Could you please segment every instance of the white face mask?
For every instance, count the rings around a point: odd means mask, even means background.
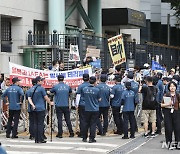
[[[178,70],[179,70],[179,67],[175,68]]]

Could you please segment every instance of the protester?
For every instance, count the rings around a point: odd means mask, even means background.
[[[180,94],[176,92],[176,90],[177,86],[175,82],[171,81],[168,85],[168,90],[170,91],[166,94],[165,95],[166,97],[170,97],[170,102],[166,102],[163,100],[161,104],[161,106],[163,109],[164,118],[165,134],[166,142],[169,147],[167,148],[171,149],[173,148],[171,142],[172,144],[172,133],[174,132],[176,147],[180,149],[180,147],[177,146],[180,145],[180,120],[179,122],[180,116]]]
[[[157,102],[158,102],[156,110],[156,119],[157,117],[156,121],[156,125],[157,127],[156,134],[162,135],[160,134],[162,134],[161,131],[161,123],[163,119],[162,114],[161,107],[160,105],[162,101],[163,97],[163,91],[164,91],[163,87],[163,83],[161,79],[162,77],[162,73],[158,72],[157,74],[157,78],[158,80],[157,85],[156,85],[158,90],[157,97]]]
[[[152,132],[150,136],[153,137],[155,137],[156,125],[156,115],[157,99],[156,101],[157,93],[157,89],[154,85],[153,87],[153,78],[149,76],[146,77],[146,82],[147,86],[143,86],[141,90],[143,96],[142,113],[142,117],[144,125],[144,129],[145,133],[144,132],[144,137],[149,137],[148,132],[148,124],[149,122],[152,123]]]
[[[40,77],[41,76],[37,76],[35,79],[37,84],[34,87],[33,85],[34,90],[30,92],[30,95],[28,96],[28,100],[31,105],[33,110],[34,110],[33,114],[34,122],[34,127],[35,139],[35,143],[46,143],[45,139],[44,138],[44,127],[45,111],[46,107],[45,106],[45,100],[51,105],[55,104],[53,103],[55,102],[51,102],[47,95],[45,90],[42,86],[43,82],[45,79]]]
[[[100,92],[100,96],[101,100],[99,103],[99,117],[97,125],[99,130],[98,135],[104,135],[102,136],[106,135],[108,127],[108,113],[110,105],[110,88],[106,83],[107,79],[107,75],[103,74],[100,77],[101,84],[100,82],[96,87],[99,88]],[[100,119],[102,115],[103,117],[103,127],[100,120]]]
[[[21,109],[21,104],[23,103],[23,99],[24,95],[23,91],[21,87],[19,87],[20,83],[20,79],[16,77],[15,77],[12,79],[13,85],[11,86],[3,93],[2,98],[5,98],[7,95],[7,103],[5,103],[9,105],[9,116],[7,125],[6,138],[10,138],[11,130],[12,132],[12,138],[18,138],[18,134],[17,132],[20,115]],[[12,122],[14,122],[14,125],[12,129],[12,126]]]
[[[96,78],[93,76],[91,76],[89,81],[90,85],[84,88],[83,89],[83,93],[82,93],[84,98],[85,104],[85,129],[83,135],[83,142],[87,142],[88,133],[88,129],[90,129],[89,142],[90,143],[96,142],[95,137],[96,133],[96,129],[97,121],[99,113],[99,101],[101,100],[99,92],[99,89],[95,87],[96,85]]]
[[[65,71],[64,62],[60,60],[59,63],[59,71]]]
[[[55,137],[62,138],[63,131],[62,126],[62,116],[64,115],[65,120],[68,128],[69,130],[70,136],[68,137],[74,137],[74,132],[73,132],[71,123],[70,118],[69,100],[69,96],[71,92],[72,94],[72,89],[66,84],[62,81],[64,81],[64,76],[62,75],[58,75],[58,79],[59,83],[54,86],[53,87],[50,91],[50,92],[55,94],[55,103],[56,111],[58,122],[58,133]]]
[[[175,70],[176,69],[172,68],[169,73],[169,77],[168,75],[169,78],[173,78],[173,77],[175,74]]]

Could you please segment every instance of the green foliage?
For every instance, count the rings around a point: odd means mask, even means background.
[[[171,3],[171,9],[175,10],[175,14],[174,15],[180,19],[180,0],[163,0],[163,2],[167,2]]]

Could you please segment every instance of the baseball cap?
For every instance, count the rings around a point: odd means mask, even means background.
[[[83,74],[83,79],[89,79],[89,74]]]
[[[105,74],[101,74],[100,79],[102,81],[106,81],[107,79],[107,75]]]
[[[15,83],[19,81],[21,81],[18,77],[14,77],[12,80],[13,83]]]
[[[40,81],[42,81],[46,79],[39,76],[38,75],[35,79],[36,83]]]
[[[169,71],[175,72],[175,69],[173,68]]]
[[[95,82],[96,81],[96,77],[95,76],[91,76],[90,79],[90,81],[94,81]]]
[[[64,79],[64,76],[62,75],[58,75],[57,79],[58,77],[58,81],[60,79]]]
[[[129,71],[127,75],[127,76],[129,79],[133,79],[134,75],[135,74],[131,71]]]

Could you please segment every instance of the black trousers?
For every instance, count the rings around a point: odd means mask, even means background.
[[[7,126],[6,136],[7,134],[9,136],[11,133],[11,129],[12,131],[12,136],[16,136],[18,133],[17,132],[18,126],[20,115],[21,110],[9,110],[9,116]],[[13,128],[12,125],[12,120],[14,123]]]
[[[175,109],[173,113],[170,112],[171,109],[164,108],[163,111],[164,117],[165,133],[166,143],[170,142],[171,144],[172,140],[172,134],[174,131],[175,141],[175,142],[179,142],[180,145],[180,110],[176,111]]]
[[[35,136],[34,131],[34,124],[33,111],[31,112],[29,112],[29,130],[30,136],[34,137]]]
[[[123,123],[124,127],[124,136],[127,137],[128,137],[128,122],[130,122],[130,133],[133,137],[135,133],[135,120],[134,111],[129,111],[127,112],[123,112],[123,117],[124,125]]]
[[[99,107],[99,117],[97,122],[97,126],[100,133],[102,134],[107,132],[108,126],[108,115],[109,107]],[[103,127],[100,120],[102,114],[103,118]]]
[[[35,111],[33,112],[34,124],[34,131],[35,137],[34,135],[35,139],[35,142],[42,142],[44,139],[44,123],[45,115],[45,111]]]
[[[80,105],[78,108],[79,118],[80,126],[79,124],[80,130],[80,135],[84,134],[83,133],[84,128],[85,130],[85,106]]]
[[[122,133],[123,131],[123,124],[122,113],[120,113],[120,107],[112,107],[112,110],[114,121],[116,125],[118,133]]]
[[[69,107],[56,107],[56,111],[58,122],[58,135],[62,135],[63,134],[62,123],[62,116],[64,115],[65,120],[69,131],[69,133],[73,133],[72,127],[70,119],[70,112]]]
[[[157,132],[160,133],[161,131],[162,126],[161,125],[163,119],[162,114],[162,112],[160,104],[159,103],[156,109],[156,120]]]
[[[88,135],[88,131],[90,128],[90,133],[89,137],[90,139],[94,139],[95,138],[96,130],[97,121],[99,114],[99,112],[95,111],[86,111],[85,114],[85,122],[86,120],[85,125],[85,129],[83,135],[83,139],[87,139]]]

